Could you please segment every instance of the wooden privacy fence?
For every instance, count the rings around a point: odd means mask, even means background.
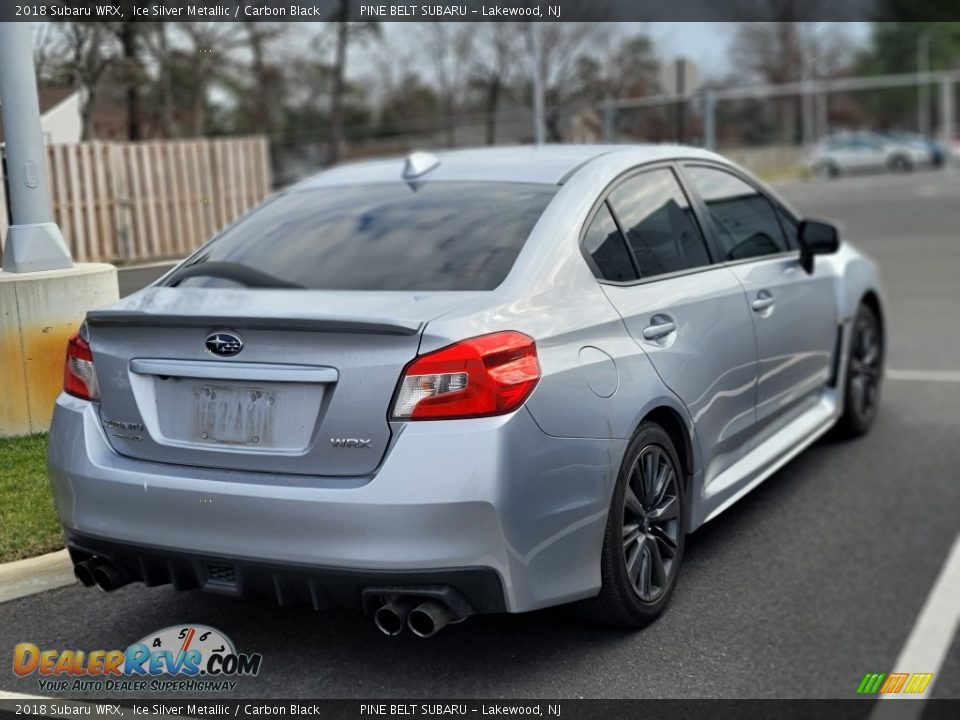
[[[271,185],[267,141],[262,137],[139,142],[135,143],[89,142],[47,146],[46,167],[54,218],[63,232],[75,261],[136,262],[185,256],[268,194]],[[0,231],[6,227],[6,211],[0,218]]]

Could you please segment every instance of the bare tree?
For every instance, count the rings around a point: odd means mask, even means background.
[[[62,58],[61,69],[69,85],[81,88],[81,134],[83,139],[90,139],[92,135],[92,113],[97,94],[99,82],[107,70],[115,60],[114,37],[105,23],[69,21],[57,25],[60,32],[58,56]]]
[[[851,43],[840,23],[799,22],[779,22],[775,23],[752,23],[742,25],[738,31],[733,53],[734,60],[743,63],[745,68],[771,83],[794,82],[805,78],[829,77],[846,70],[852,59]]]
[[[560,125],[562,107],[577,96],[580,90],[577,81],[577,75],[582,58],[591,54],[609,40],[611,30],[609,25],[591,22],[565,22],[561,23],[546,23],[541,26],[540,53],[539,63],[541,77],[544,85],[547,110],[545,119],[548,141],[557,142],[563,140]],[[528,63],[520,63],[524,73],[524,81],[528,88],[532,88],[532,75]]]
[[[235,25],[231,23],[211,22],[179,22],[178,26],[190,44],[190,50],[194,58],[195,84],[192,130],[195,136],[201,136],[207,131],[208,109],[208,94],[210,83],[218,68],[218,62],[223,62],[223,57],[231,52],[242,42],[242,38],[237,34]]]
[[[55,26],[51,23],[39,23],[34,26],[33,43],[33,49],[34,63],[38,79],[42,81],[48,78],[52,71],[55,64],[56,50],[56,39],[54,30]]]
[[[379,111],[379,129],[388,133],[429,133],[434,129],[439,107],[438,99],[434,87],[426,82],[418,70],[418,54],[416,49],[406,48],[403,43],[397,48],[384,33],[374,47],[371,56],[373,70],[364,80],[364,84],[371,92],[371,98]]]
[[[467,78],[474,52],[474,40],[477,26],[466,23],[427,23],[422,26],[421,33],[422,44],[431,61],[434,78],[440,100],[440,106],[444,121],[446,145],[451,147],[456,144],[454,116],[467,88]]]
[[[161,22],[142,23],[141,42],[146,54],[145,58],[156,70],[156,103],[152,114],[163,138],[174,138],[177,133],[174,112],[173,72],[173,53],[169,40],[169,24]]]
[[[271,137],[275,135],[279,121],[280,102],[282,90],[279,86],[279,73],[270,56],[276,42],[285,36],[290,26],[283,23],[255,22],[244,22],[242,26],[250,56],[250,70],[252,75],[251,120],[254,128],[265,133]]]
[[[484,94],[484,111],[486,119],[486,144],[493,145],[496,141],[496,118],[503,92],[509,84],[511,70],[522,55],[522,39],[523,25],[519,23],[483,23],[477,34],[478,47],[473,57],[472,82]]]
[[[336,22],[336,45],[330,115],[330,160],[333,164],[339,159],[343,138],[343,98],[349,36],[349,0],[339,0]]]
[[[339,159],[344,137],[344,111],[348,50],[351,40],[380,35],[379,23],[349,23],[349,0],[339,0],[336,12],[334,13],[335,47],[330,105],[330,147],[329,158],[332,163]]]
[[[140,113],[140,87],[143,77],[143,69],[140,62],[140,30],[137,22],[130,20],[112,23],[122,48],[122,60],[125,88],[125,104],[127,120],[127,132],[128,140],[135,141],[141,140],[143,134]]]
[[[844,23],[823,23],[813,22],[828,0],[734,0],[733,13],[754,18],[763,18],[765,22],[744,22],[739,24],[732,44],[731,57],[741,72],[771,84],[784,84],[833,75],[850,62],[850,44],[842,27]],[[794,142],[797,138],[797,119],[801,112],[800,99],[788,97],[778,100],[782,142]]]

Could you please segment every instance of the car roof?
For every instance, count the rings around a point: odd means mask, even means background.
[[[698,148],[676,145],[556,145],[492,147],[432,152],[439,160],[439,164],[421,176],[423,181],[491,181],[560,184],[579,168],[589,162],[606,157],[620,165],[626,155],[630,155],[632,163],[638,164],[674,159],[707,159],[724,161],[719,155]],[[395,157],[339,165],[296,184],[296,189],[382,182],[401,180],[406,157]]]

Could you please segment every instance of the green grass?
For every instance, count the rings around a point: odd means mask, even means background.
[[[59,549],[63,546],[59,521],[56,515],[47,476],[45,459],[47,435],[34,435],[20,438],[0,438],[0,563],[34,556]]]
[[[765,182],[770,183],[804,179],[809,176],[809,171],[805,166],[788,166],[775,169],[769,169],[758,172],[758,174]]]

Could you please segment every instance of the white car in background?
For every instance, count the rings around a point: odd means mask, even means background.
[[[908,172],[918,167],[929,166],[931,162],[929,151],[925,148],[916,145],[900,142],[872,132],[853,132],[837,134],[825,137],[813,148],[809,161],[812,172],[819,175],[834,177],[850,173],[883,171],[900,172]]]

